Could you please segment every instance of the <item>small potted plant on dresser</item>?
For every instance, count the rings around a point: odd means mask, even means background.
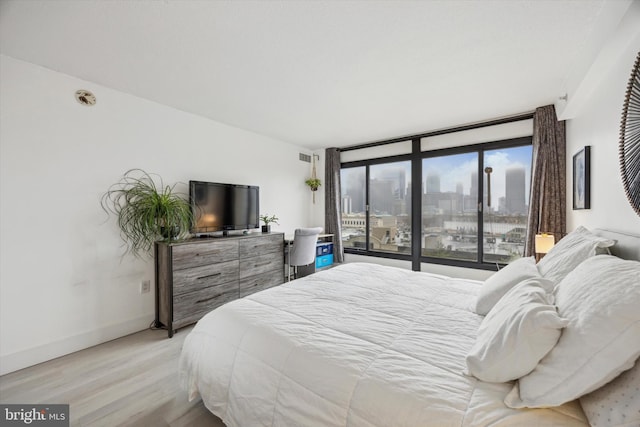
[[[262,214],[261,216],[260,214],[260,219],[264,224],[262,227],[262,231],[263,233],[267,233],[271,232],[271,223],[279,224],[278,222],[279,218],[275,215]]]

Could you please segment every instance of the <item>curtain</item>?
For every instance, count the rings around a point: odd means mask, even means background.
[[[341,198],[340,175],[340,151],[336,148],[327,148],[325,151],[325,233],[334,235],[333,241],[334,245],[334,261],[340,263],[344,262],[344,251],[341,236]]]
[[[557,243],[566,233],[566,155],[565,122],[557,120],[555,109],[553,105],[536,108],[533,119],[533,135],[532,139],[533,151],[527,234],[525,248],[525,256],[535,256],[535,234],[543,233],[553,234]]]

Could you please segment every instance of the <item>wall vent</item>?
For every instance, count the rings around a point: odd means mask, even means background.
[[[311,162],[311,156],[303,153],[299,153],[299,160],[302,161],[309,163]]]

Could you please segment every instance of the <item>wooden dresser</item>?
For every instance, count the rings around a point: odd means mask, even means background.
[[[247,235],[209,238],[199,238],[169,243],[158,241],[155,245],[156,309],[155,327],[166,327],[171,338],[175,330],[198,321],[202,317],[213,309],[225,303],[261,290],[284,283],[284,233],[256,233]]]

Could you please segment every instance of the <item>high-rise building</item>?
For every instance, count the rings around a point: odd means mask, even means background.
[[[470,178],[470,188],[469,195],[465,198],[464,209],[467,211],[476,211],[477,209],[478,182],[478,175],[477,171],[472,171]]]
[[[351,196],[347,195],[345,195],[342,199],[342,213],[345,214],[351,214],[352,212],[352,201]]]
[[[471,183],[470,188],[469,195],[465,197],[464,209],[467,211],[476,211],[478,208],[478,189],[479,185],[478,172],[474,170],[470,176]],[[483,202],[484,210],[488,212],[496,210],[496,203],[492,203],[491,207],[487,207],[488,199],[488,188],[486,176],[483,176]]]
[[[385,181],[391,183],[391,190],[392,194],[395,199],[404,200],[405,196],[406,186],[406,173],[404,169],[400,167],[386,167],[378,173],[376,177],[377,181]]]
[[[342,194],[344,196],[349,196],[351,200],[351,212],[358,213],[365,212],[365,193],[366,189],[364,168],[356,168],[352,169],[343,169],[341,173],[344,184]]]
[[[390,215],[393,213],[394,200],[395,200],[393,189],[393,182],[386,180],[371,179],[369,183],[370,208],[373,214]]]
[[[431,173],[427,173],[426,180],[426,192],[429,193],[439,193],[441,192],[440,187],[440,177],[437,173],[429,172]]]
[[[525,171],[524,167],[512,167],[507,169],[505,173],[506,181],[505,207],[508,214],[515,214],[526,215],[527,213],[525,194]]]

